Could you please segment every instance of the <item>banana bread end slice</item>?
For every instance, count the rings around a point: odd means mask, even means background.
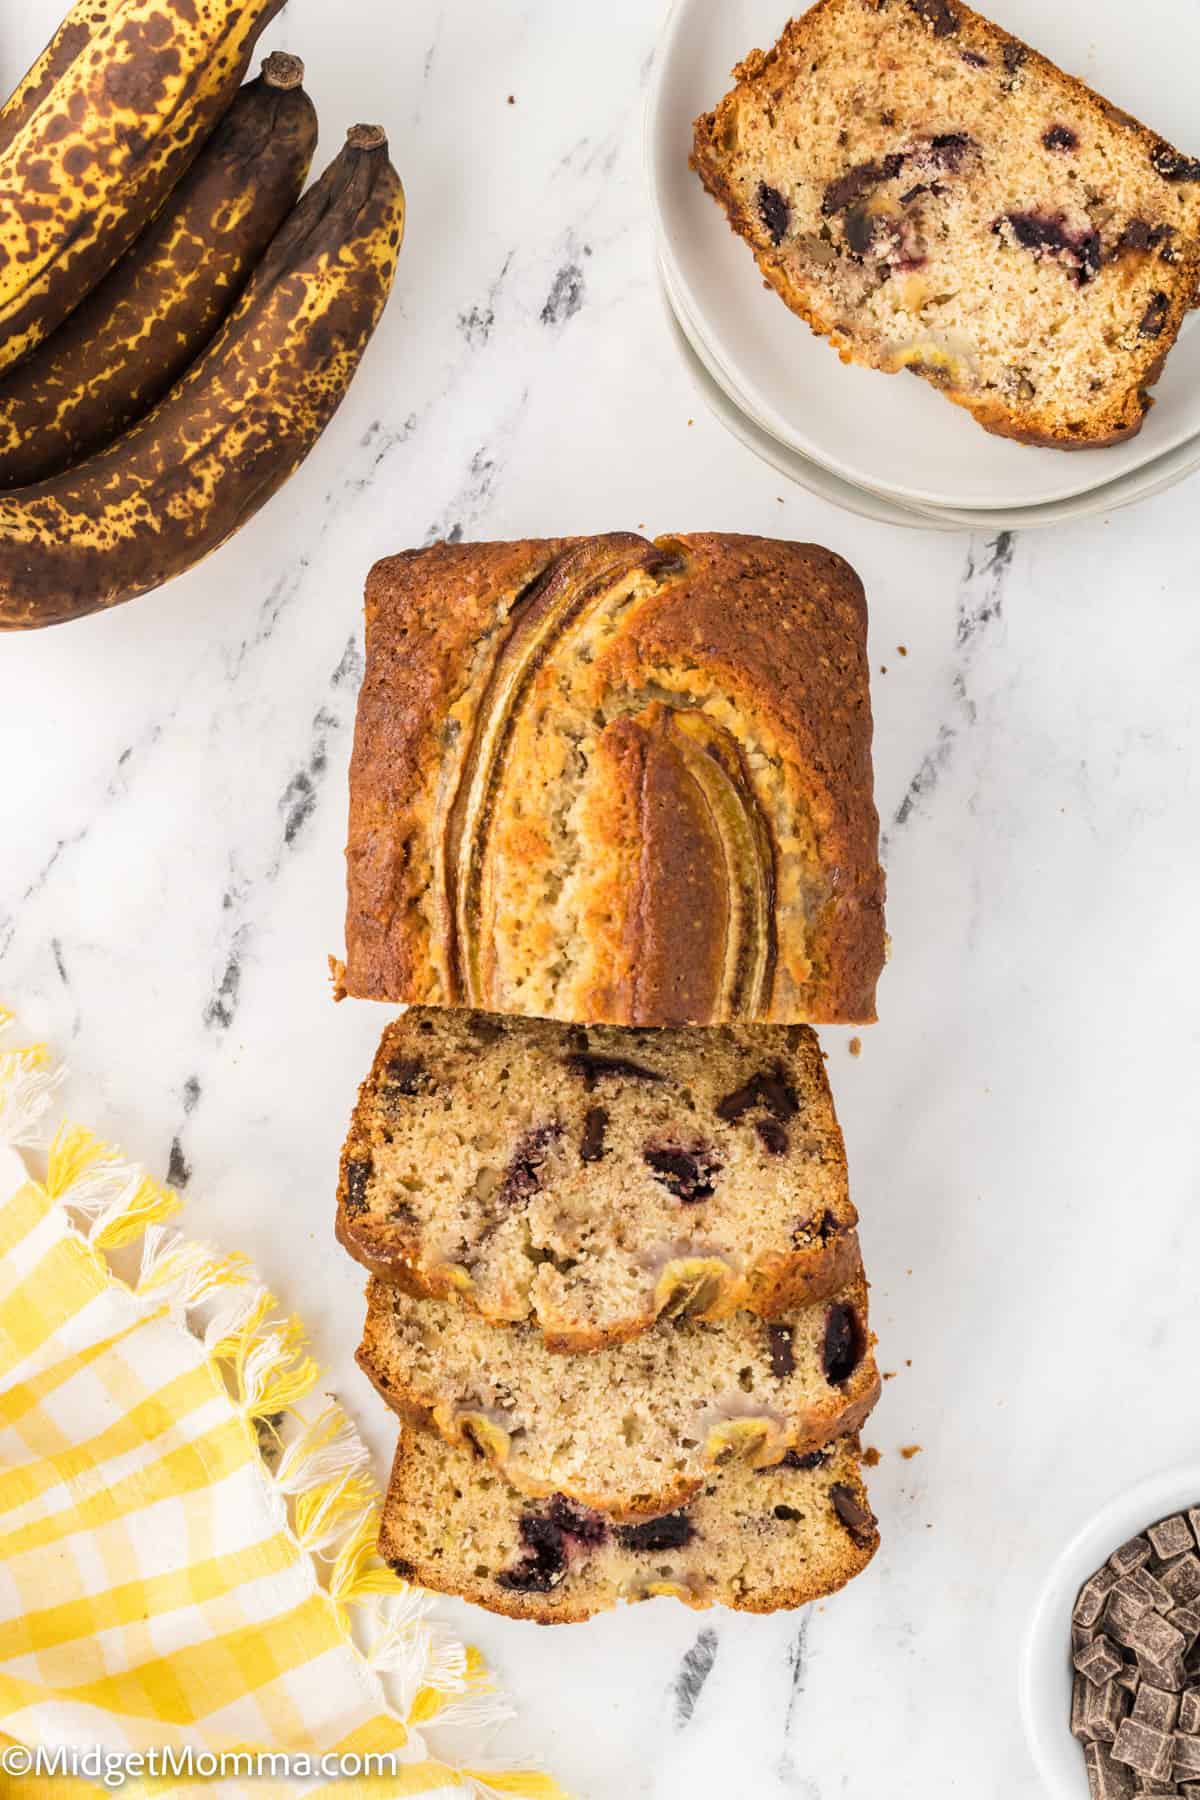
[[[405,1428],[398,1447],[382,1519],[379,1553],[399,1575],[431,1589],[456,1595],[500,1613],[545,1624],[576,1622],[624,1602],[670,1595],[697,1609],[717,1603],[753,1613],[797,1607],[837,1591],[866,1567],[879,1544],[877,1525],[862,1482],[857,1438],[842,1438],[828,1448],[759,1473],[742,1463],[716,1473],[689,1506],[655,1519],[621,1525],[560,1495],[538,1502],[521,1497],[487,1461],[422,1432]]]

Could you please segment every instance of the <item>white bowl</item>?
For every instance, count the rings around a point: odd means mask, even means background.
[[[1020,1704],[1029,1748],[1048,1793],[1058,1800],[1086,1800],[1088,1790],[1081,1746],[1069,1731],[1072,1682],[1070,1653],[1071,1614],[1079,1589],[1116,1548],[1164,1516],[1200,1504],[1200,1463],[1199,1459],[1147,1478],[1108,1503],[1081,1527],[1056,1559],[1037,1598],[1023,1645],[1019,1670]]]
[[[1143,469],[1200,436],[1200,323],[1193,314],[1173,351],[1145,428],[1125,445],[1074,454],[1031,448],[989,435],[925,383],[847,366],[763,285],[752,257],[688,166],[692,119],[728,91],[731,65],[753,47],[772,44],[791,10],[787,0],[677,0],[662,39],[647,116],[647,156],[650,191],[663,257],[673,288],[704,338],[721,384],[769,435],[848,482],[910,506],[1010,512],[1074,498]],[[990,0],[984,10],[1186,148],[1196,137],[1194,85],[1182,72],[1200,66],[1200,9],[1195,0],[1148,0],[1134,8],[1124,0]]]

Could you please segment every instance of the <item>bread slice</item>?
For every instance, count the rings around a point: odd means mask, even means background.
[[[379,1552],[402,1577],[517,1618],[555,1624],[582,1620],[617,1603],[670,1595],[695,1608],[717,1603],[753,1613],[796,1607],[841,1588],[867,1565],[879,1544],[877,1526],[861,1479],[857,1439],[850,1438],[763,1472],[740,1462],[716,1473],[689,1506],[656,1520],[622,1525],[560,1496],[534,1502],[524,1498],[485,1460],[418,1430],[402,1431],[382,1518]]]
[[[814,546],[713,533],[658,539],[615,533],[577,541],[439,545],[389,558],[370,571],[366,596],[366,674],[359,700],[352,766],[345,969],[334,965],[340,991],[360,997],[622,1025],[870,1021],[885,944],[873,798],[865,603],[859,578],[837,555]]]
[[[628,1344],[567,1358],[550,1352],[536,1326],[493,1326],[465,1308],[409,1296],[378,1280],[372,1282],[359,1363],[395,1411],[485,1455],[520,1492],[537,1497],[560,1493],[619,1519],[656,1516],[689,1502],[715,1468],[742,1457],[757,1469],[777,1463],[789,1452],[808,1452],[861,1425],[881,1391],[868,1328],[867,1285],[861,1275],[830,1299],[770,1322],[742,1311],[722,1322],[664,1321]]]
[[[787,25],[771,52],[753,51],[735,71],[737,87],[695,125],[694,166],[785,302],[838,349],[844,361],[921,374],[993,432],[1058,448],[1089,448],[1122,441],[1138,431],[1200,275],[1200,160],[1187,156],[957,0],[824,0]]]
[[[492,1321],[535,1324],[555,1351],[588,1351],[635,1336],[661,1317],[725,1318],[739,1308],[774,1316],[836,1292],[858,1271],[857,1216],[849,1198],[844,1152],[817,1040],[806,1027],[713,1027],[664,1032],[563,1026],[554,1022],[419,1008],[388,1026],[354,1112],[341,1163],[337,1231],[342,1244],[370,1270],[415,1293],[459,1300]]]

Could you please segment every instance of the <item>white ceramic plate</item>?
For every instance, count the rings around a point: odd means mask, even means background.
[[[692,341],[674,305],[665,277],[659,282],[667,325],[678,352],[705,406],[734,437],[782,476],[846,511],[884,524],[918,529],[952,531],[961,529],[957,522],[918,512],[854,486],[815,463],[808,461],[769,436],[735,404],[719,385],[705,361],[702,346]]]
[[[1071,1612],[1080,1587],[1117,1547],[1163,1516],[1200,1503],[1200,1465],[1199,1461],[1149,1477],[1105,1506],[1079,1530],[1055,1561],[1036,1600],[1023,1647],[1019,1673],[1020,1705],[1030,1750],[1047,1790],[1054,1800],[1087,1800],[1088,1789],[1081,1747],[1069,1732],[1072,1678],[1069,1654]]]
[[[786,0],[676,0],[663,37],[647,122],[648,166],[663,258],[676,291],[722,370],[722,384],[773,437],[851,483],[912,505],[984,510],[1027,508],[1072,498],[1140,469],[1200,434],[1200,325],[1193,314],[1171,355],[1155,406],[1137,439],[1106,450],[1070,454],[1034,449],[990,436],[926,384],[846,365],[764,286],[751,256],[688,166],[692,120],[729,90],[731,66],[753,47],[772,44],[791,11]],[[1200,131],[1191,72],[1200,66],[1200,4],[1195,0],[1064,0],[1052,9],[1041,0],[989,0],[990,15],[1186,148],[1197,149]]]
[[[707,407],[745,446],[791,480],[845,510],[889,524],[940,530],[1040,529],[1061,522],[1106,514],[1167,490],[1200,468],[1200,438],[1194,439],[1145,468],[1081,496],[1040,507],[999,511],[903,506],[900,502],[855,486],[783,444],[742,410],[738,397],[725,389],[721,372],[671,284],[667,268],[660,266],[663,297],[674,339]]]

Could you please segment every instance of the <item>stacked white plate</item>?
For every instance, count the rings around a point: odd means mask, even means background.
[[[1145,426],[1135,439],[1109,449],[1072,453],[1031,448],[989,435],[925,383],[846,365],[765,287],[750,253],[688,166],[693,120],[730,89],[730,68],[753,48],[772,45],[790,14],[787,0],[676,0],[663,34],[647,120],[647,160],[664,295],[678,344],[707,404],[733,433],[784,475],[835,503],[884,522],[933,529],[1032,527],[1110,511],[1163,491],[1200,467],[1200,325],[1194,312],[1184,324]],[[1048,9],[1042,0],[991,0],[982,10],[1189,152],[1200,146],[1192,72],[1200,67],[1200,0],[1065,0]]]

